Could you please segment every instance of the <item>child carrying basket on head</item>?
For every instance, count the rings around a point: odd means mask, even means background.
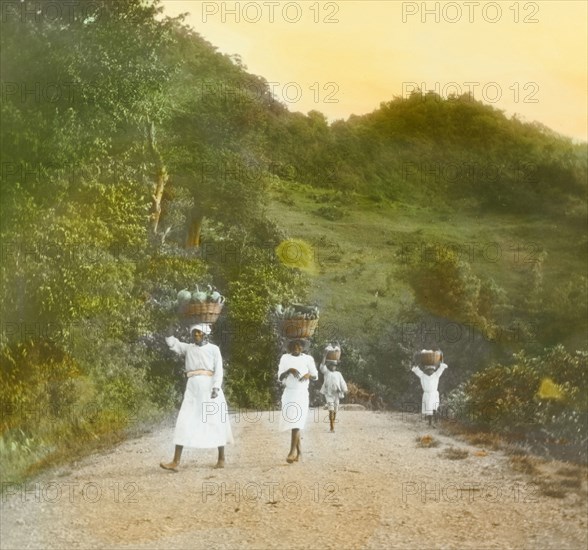
[[[427,419],[430,427],[434,419],[436,423],[436,413],[438,409],[440,400],[438,389],[439,379],[442,374],[448,365],[443,362],[443,353],[440,351],[421,350],[420,355],[420,360],[423,370],[416,366],[412,367],[412,371],[419,377],[423,391],[422,404],[422,413]]]
[[[330,432],[334,433],[334,426],[339,405],[339,401],[348,392],[348,388],[342,374],[337,370],[338,360],[326,358],[329,356],[333,357],[338,355],[331,353],[335,351],[328,347],[325,351],[322,361],[320,365],[320,370],[324,377],[324,382],[320,392],[324,395],[329,412]]]

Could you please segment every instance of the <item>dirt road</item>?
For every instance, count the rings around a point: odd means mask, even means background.
[[[216,450],[186,450],[180,473],[170,473],[158,468],[159,461],[171,458],[173,421],[145,436],[125,442],[110,451],[44,474],[23,488],[7,485],[2,504],[1,549],[79,549],[83,548],[150,549],[228,548],[413,549],[453,548],[584,549],[588,543],[586,480],[560,498],[545,496],[531,476],[513,471],[505,454],[470,446],[426,427],[418,415],[341,410],[335,434],[330,434],[325,410],[313,410],[303,437],[303,462],[287,465],[288,432],[277,432],[277,417],[270,412],[232,415],[235,444],[227,447],[227,467],[223,470],[212,469],[216,459]],[[416,438],[430,433],[440,446],[427,448],[418,447]]]

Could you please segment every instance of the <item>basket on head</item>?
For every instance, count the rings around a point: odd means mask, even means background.
[[[442,357],[442,352],[438,350],[437,351],[427,350],[422,350],[419,354],[419,362],[422,367],[427,366],[437,366],[441,363]]]
[[[217,321],[222,311],[224,303],[219,302],[215,303],[207,302],[202,303],[189,303],[180,309],[180,315],[195,323],[207,323],[212,324]]]
[[[305,319],[288,319],[284,320],[281,320],[279,324],[279,329],[281,336],[290,339],[303,339],[312,337],[318,325],[318,319],[309,320]]]
[[[339,361],[341,357],[341,350],[339,346],[333,347],[329,345],[325,348],[326,356],[326,360]]]

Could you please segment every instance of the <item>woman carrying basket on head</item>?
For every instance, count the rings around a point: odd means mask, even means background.
[[[309,379],[318,380],[318,374],[313,356],[303,353],[304,345],[303,340],[293,340],[288,343],[288,353],[281,356],[278,371],[278,377],[284,386],[281,402],[281,412],[279,426],[280,431],[291,430],[291,448],[286,460],[290,463],[300,460],[301,452],[300,430],[305,428],[309,407]]]
[[[234,442],[228,416],[227,405],[222,389],[223,375],[222,359],[219,347],[209,342],[208,337],[211,331],[210,324],[201,323],[192,326],[190,331],[194,339],[194,343],[188,344],[181,342],[173,336],[166,338],[166,342],[171,350],[180,355],[185,356],[185,368],[187,383],[183,400],[177,419],[174,435],[175,452],[173,460],[168,463],[160,463],[161,467],[167,470],[176,471],[180,462],[183,447],[202,448],[218,448],[218,459],[215,468],[223,468],[225,463],[224,448],[225,444]]]

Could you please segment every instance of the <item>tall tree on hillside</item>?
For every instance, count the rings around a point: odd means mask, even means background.
[[[155,18],[161,10],[154,1],[124,0],[113,2],[101,0],[72,8],[71,2],[40,2],[39,18],[22,18],[17,6],[6,6],[16,12],[4,18],[2,37],[2,80],[16,87],[16,93],[10,94],[2,104],[3,159],[16,167],[12,181],[5,181],[3,191],[8,194],[16,190],[15,183],[31,192],[35,199],[47,204],[67,196],[80,181],[97,179],[114,183],[123,178],[151,179],[156,198],[165,184],[165,168],[155,140],[154,129],[167,115],[174,100],[168,84],[179,63],[165,54],[172,39],[172,29],[177,22]],[[53,10],[65,15],[61,18],[42,17],[45,4],[51,4]],[[156,227],[158,201],[154,201],[152,218]],[[36,172],[36,177],[18,177]]]
[[[272,106],[267,85],[263,79],[246,73],[241,65],[228,56],[220,54],[196,33],[187,27],[177,26],[174,32],[175,41],[172,56],[182,60],[181,70],[175,75],[173,85],[176,101],[173,115],[165,122],[160,131],[166,138],[160,140],[160,152],[167,160],[167,171],[173,176],[174,186],[187,192],[191,198],[191,205],[186,214],[186,225],[183,238],[176,237],[187,249],[197,249],[201,246],[203,222],[207,217],[230,225],[247,227],[259,219],[268,167],[264,161],[265,131]]]

